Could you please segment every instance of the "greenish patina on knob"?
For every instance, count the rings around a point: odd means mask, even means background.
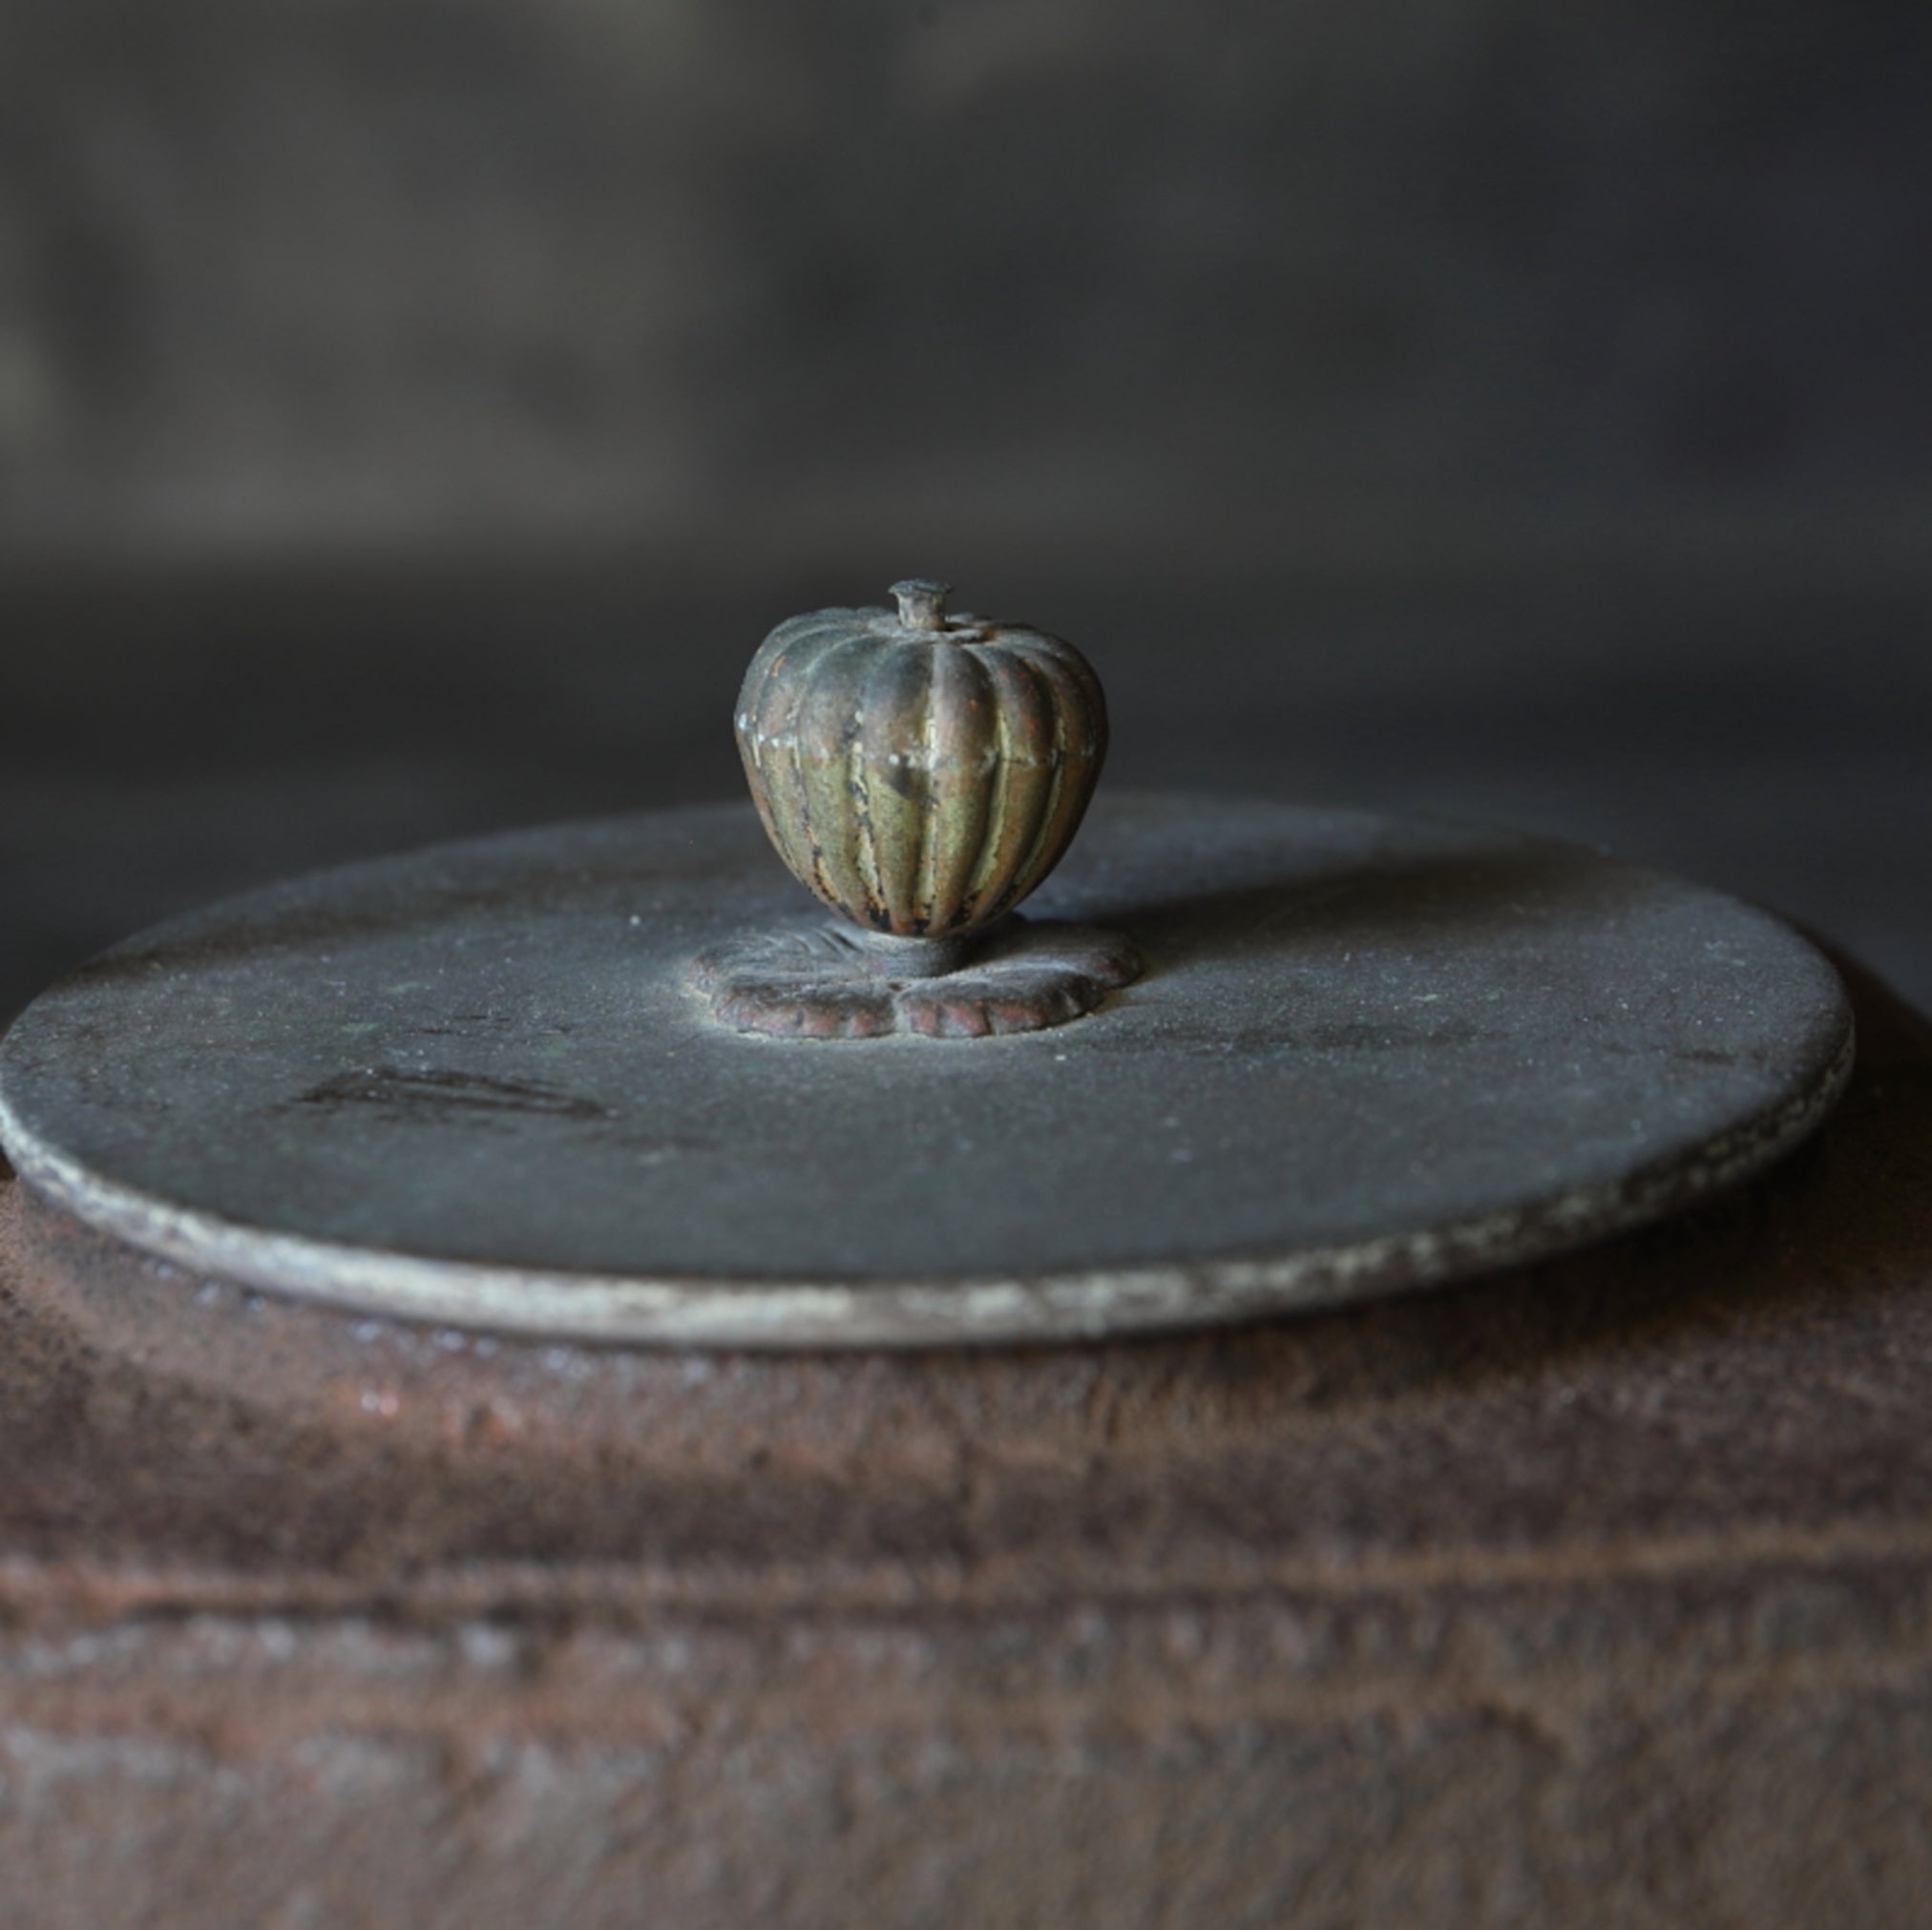
[[[892,586],[897,608],[827,608],[779,624],[753,658],[737,705],[737,740],[758,812],[780,856],[807,887],[869,933],[900,939],[964,941],[1002,918],[1047,876],[1072,842],[1097,783],[1108,742],[1104,698],[1093,668],[1070,642],[1030,627],[946,611],[947,584],[915,578]],[[907,953],[928,951],[927,969],[950,969],[951,948],[907,947]]]
[[[896,1032],[943,1038],[997,1037],[1060,1025],[1097,1011],[1141,971],[1135,949],[1121,934],[1014,913],[1065,854],[1092,796],[1108,743],[1105,704],[1096,674],[1071,643],[1031,627],[949,612],[947,584],[914,578],[893,585],[894,608],[828,608],[780,623],[753,657],[736,711],[736,736],[759,816],[784,863],[842,919],[786,919],[710,946],[692,960],[689,980],[720,1021],[741,1032],[822,1038],[867,1038]]]

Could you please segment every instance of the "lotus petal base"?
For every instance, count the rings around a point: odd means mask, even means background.
[[[1012,1035],[1063,1024],[1092,1012],[1110,992],[1135,980],[1141,960],[1124,937],[1093,927],[1013,916],[984,935],[959,968],[935,975],[892,975],[859,934],[818,922],[742,936],[711,949],[693,962],[691,979],[721,1022],[742,1032],[815,1038],[865,1038],[903,1032],[947,1039]]]

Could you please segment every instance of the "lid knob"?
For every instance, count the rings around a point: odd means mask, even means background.
[[[792,619],[772,630],[747,670],[737,711],[737,739],[752,796],[777,852],[803,884],[850,923],[835,940],[848,961],[895,983],[922,979],[958,981],[1013,935],[1008,914],[1047,876],[1067,850],[1094,791],[1107,746],[1107,718],[1100,680],[1073,644],[1028,626],[946,613],[947,583],[915,577],[892,585],[897,608],[827,609]],[[1121,978],[1110,963],[1075,997],[1056,979],[1060,1018],[1085,1009]],[[1041,1016],[1001,1007],[998,1030],[1057,1022],[1042,994],[1029,995]],[[789,1014],[807,994],[784,1000]]]

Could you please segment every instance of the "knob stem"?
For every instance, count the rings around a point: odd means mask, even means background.
[[[951,588],[950,584],[927,579],[907,579],[892,586],[892,593],[897,601],[900,623],[911,629],[932,631],[943,629],[946,621],[945,601]]]
[[[976,948],[981,934],[906,936],[866,930],[855,934],[859,954],[872,973],[892,979],[920,979],[944,976],[963,967]]]

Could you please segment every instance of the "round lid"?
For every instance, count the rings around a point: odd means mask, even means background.
[[[629,1342],[806,1347],[1031,1340],[1232,1319],[1421,1286],[1542,1255],[1656,1215],[1772,1161],[1823,1116],[1850,1062],[1850,1012],[1832,968],[1778,921],[1725,896],[1576,848],[1488,830],[1273,804],[1124,796],[1097,805],[1079,847],[1027,910],[1125,932],[1146,971],[1090,1016],[1059,1029],[966,1042],[908,1035],[833,1042],[742,1035],[719,1023],[688,977],[693,956],[739,933],[811,925],[748,808],[717,807],[562,826],[430,850],[290,881],[165,924],[105,954],[41,996],[0,1044],[0,1142],[27,1184],[134,1247],[209,1274],[350,1308],[450,1324]]]

